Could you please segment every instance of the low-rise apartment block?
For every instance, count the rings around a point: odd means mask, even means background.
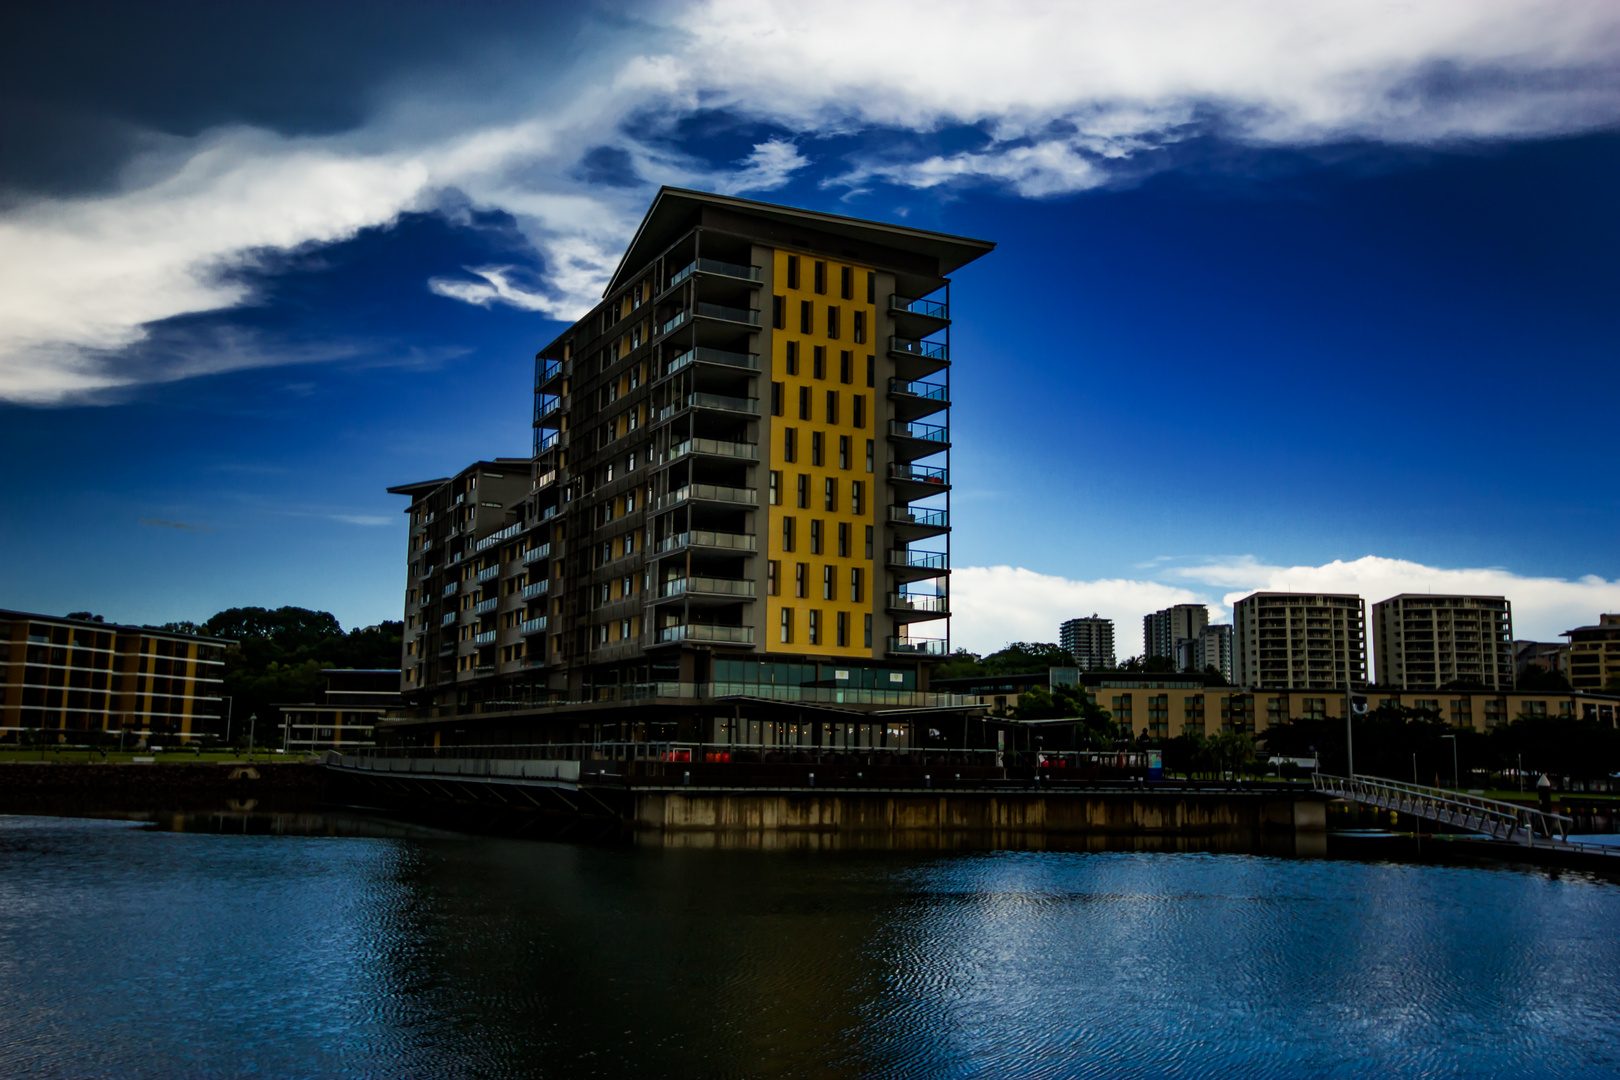
[[[1375,674],[1379,685],[1415,690],[1432,689],[1457,683],[1472,683],[1490,691],[1510,690],[1514,684],[1514,669],[1511,606],[1503,596],[1400,594],[1373,605],[1374,642],[1377,659]]]
[[[128,626],[13,611],[0,611],[0,741],[77,741],[114,736],[132,747],[157,739],[186,743],[204,735],[221,735],[223,658],[230,641],[139,626]]]
[[[1258,592],[1238,601],[1234,608],[1236,683],[1265,689],[1342,690],[1347,686],[1367,685],[1367,650],[1364,601],[1355,594],[1322,594],[1283,592]]]
[[[1563,634],[1570,639],[1567,656],[1568,676],[1572,687],[1578,690],[1596,690],[1608,687],[1612,680],[1620,679],[1620,614],[1601,614],[1597,624],[1576,628]]]
[[[341,751],[374,745],[374,727],[389,711],[402,705],[400,669],[330,669],[325,672],[326,687],[319,702],[280,706],[285,730],[285,749],[294,752],[333,750]]]

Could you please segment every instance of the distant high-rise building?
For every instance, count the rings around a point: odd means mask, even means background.
[[[1178,639],[1174,657],[1177,668],[1182,671],[1203,672],[1212,666],[1230,683],[1233,679],[1234,672],[1233,657],[1233,626],[1228,624],[1208,626],[1196,636]]]
[[[1144,657],[1156,657],[1175,658],[1177,640],[1195,638],[1209,625],[1208,608],[1199,604],[1179,604],[1144,616]]]
[[[1116,664],[1113,620],[1099,617],[1095,612],[1092,616],[1073,619],[1063,622],[1060,627],[1060,645],[1073,656],[1080,672],[1112,669]]]
[[[1380,685],[1414,690],[1433,689],[1460,681],[1476,683],[1491,691],[1512,690],[1514,674],[1510,602],[1500,596],[1401,594],[1373,604],[1374,643],[1377,659],[1375,675]]]
[[[1315,594],[1260,591],[1241,600],[1234,607],[1236,683],[1248,687],[1287,689],[1339,690],[1348,684],[1364,686],[1367,680],[1365,605],[1361,597],[1353,594]]]

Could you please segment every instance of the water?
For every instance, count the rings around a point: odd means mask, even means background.
[[[0,1077],[1226,1077],[1611,1077],[1620,1072],[1620,886],[1583,875],[1523,869],[1363,860],[1150,853],[759,852],[604,847],[459,835],[364,819],[281,819],[227,836],[104,820],[0,817]]]

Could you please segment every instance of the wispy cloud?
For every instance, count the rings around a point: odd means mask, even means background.
[[[388,526],[402,523],[402,518],[397,516],[337,514],[331,514],[330,518],[336,521],[357,526],[374,527]]]
[[[208,526],[196,525],[181,521],[156,518],[139,518],[139,524],[146,526],[165,528],[189,532],[209,532],[213,530]]]

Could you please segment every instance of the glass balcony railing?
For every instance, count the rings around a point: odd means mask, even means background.
[[[493,597],[479,602],[473,609],[476,614],[481,615],[486,614],[495,610],[498,604],[498,599]]]
[[[476,582],[483,583],[498,577],[500,570],[500,566],[497,564],[480,569],[476,575]]]
[[[932,401],[945,402],[949,400],[948,387],[944,385],[918,381],[913,381],[892,377],[889,381],[889,392],[892,394],[916,397]]]
[[[919,465],[908,463],[890,463],[889,472],[890,479],[946,486],[948,482],[947,469],[940,467]]]
[[[696,273],[711,274],[755,282],[762,282],[762,268],[731,263],[713,259],[700,258],[673,274],[666,288],[672,288],[680,284]]]
[[[668,362],[665,368],[665,375],[670,375],[693,363],[707,363],[750,370],[758,370],[759,364],[757,354],[733,352],[705,347],[699,347],[684,351]]]
[[[891,294],[889,306],[892,312],[914,314],[943,320],[948,319],[948,306],[943,302],[924,299],[913,299]]]
[[[551,448],[559,443],[561,438],[561,431],[553,431],[552,433],[542,438],[539,442],[537,448],[537,452],[543,452]]]
[[[947,595],[897,593],[889,595],[887,605],[890,610],[942,614],[949,614],[949,601]]]
[[[942,444],[950,444],[949,433],[947,426],[890,420],[889,425],[889,434],[894,437],[914,439]]]
[[[749,580],[695,577],[680,578],[665,582],[660,590],[660,597],[667,598],[698,594],[705,595],[730,596],[741,598],[753,598],[756,594],[756,582]]]
[[[540,581],[531,583],[525,586],[522,591],[522,596],[526,601],[549,593],[550,579],[546,578]]]
[[[490,644],[496,640],[497,632],[493,630],[477,633],[474,638],[474,643],[480,646]]]
[[[755,326],[759,326],[759,312],[755,309],[745,309],[704,302],[700,302],[695,305],[695,314],[701,317],[745,324]]]
[[[659,643],[677,642],[685,640],[742,644],[752,644],[754,639],[753,627],[723,626],[700,624],[685,624],[665,627],[658,630],[657,639]]]
[[[744,551],[756,551],[757,539],[754,535],[717,532],[702,530],[691,530],[667,537],[657,543],[655,551],[660,554],[690,547],[702,547]]]
[[[527,636],[542,632],[546,629],[547,617],[542,616],[532,619],[524,620],[521,625],[521,631],[522,635]]]
[[[889,637],[886,650],[891,654],[937,657],[945,657],[947,642],[945,638]]]
[[[686,310],[682,310],[670,319],[665,322],[660,328],[660,334],[667,334],[680,327],[689,321],[691,317],[690,311]]]
[[[672,446],[665,457],[667,463],[687,454],[702,454],[748,460],[756,460],[758,456],[758,448],[753,444],[727,442],[703,438],[690,438]]]
[[[663,407],[657,416],[660,421],[664,420],[685,408],[692,407],[753,415],[758,415],[758,399],[735,397],[704,392],[695,392],[687,395],[683,400]]]
[[[447,597],[453,595],[457,590],[459,586],[458,582],[452,581],[443,587],[442,595]]]
[[[454,611],[445,613],[441,619],[441,627],[453,624],[456,618],[456,614]]]
[[[526,565],[550,556],[551,546],[550,542],[531,548],[524,552],[523,557],[523,563]]]
[[[904,549],[894,549],[889,552],[888,563],[889,567],[902,568],[940,570],[947,568],[948,560],[946,553]]]
[[[890,506],[889,511],[889,519],[891,523],[902,525],[911,525],[930,528],[948,528],[948,513],[945,509],[917,508],[906,506]]]
[[[941,361],[948,361],[948,346],[942,342],[935,342],[899,337],[890,337],[889,348],[891,352],[920,356]]]
[[[658,498],[656,508],[660,510],[692,500],[729,503],[740,505],[757,505],[757,492],[750,488],[738,488],[707,484],[690,484]]]

